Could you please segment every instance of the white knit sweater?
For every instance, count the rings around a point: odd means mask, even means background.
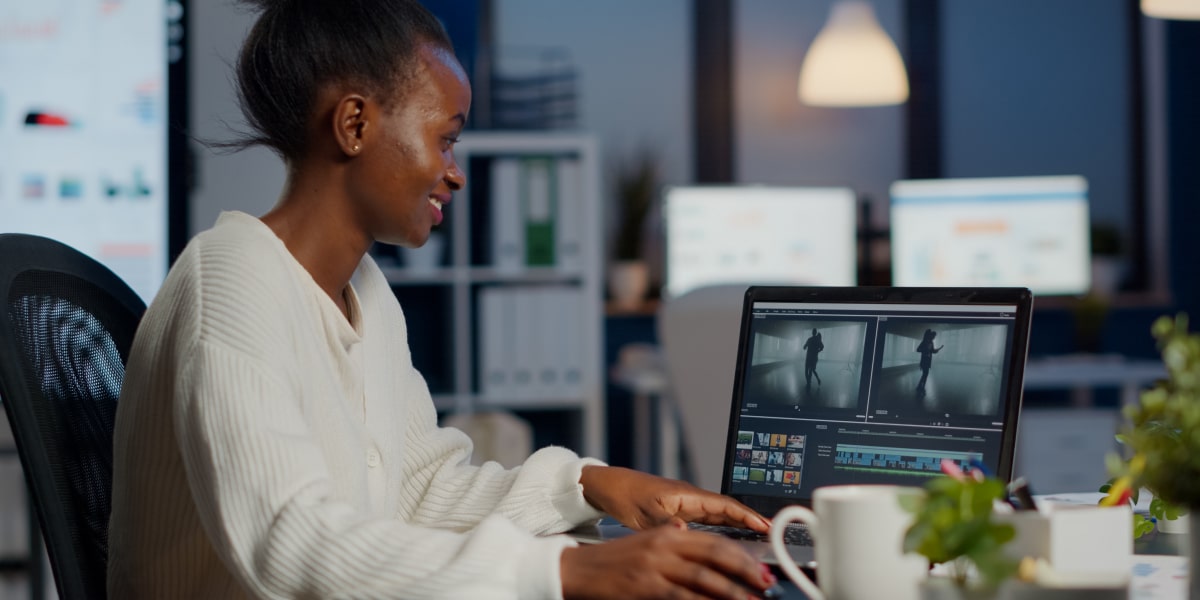
[[[350,299],[353,326],[268,227],[251,215],[223,213],[214,229],[197,236],[179,258],[143,320],[130,357],[117,416],[108,587],[111,598],[560,598],[559,554],[573,542],[563,536],[539,537],[600,516],[583,498],[578,480],[585,461],[563,448],[541,449],[519,469],[505,471],[495,463],[469,467],[470,440],[458,430],[437,428],[435,411],[424,379],[412,366],[403,312],[378,268],[368,257],[358,266]]]

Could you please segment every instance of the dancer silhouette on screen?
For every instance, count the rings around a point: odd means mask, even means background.
[[[933,342],[937,334],[932,329],[927,329],[924,334],[923,338],[915,351],[921,354],[920,365],[922,375],[917,386],[918,392],[924,392],[926,382],[931,365],[933,354],[938,353],[945,345],[939,346],[935,348]]]
[[[811,337],[807,339],[803,347],[806,352],[805,370],[806,384],[810,388],[812,379],[815,376],[820,387],[822,381],[816,371],[816,367],[818,360],[818,355],[824,348],[821,335],[816,328],[813,328]]]

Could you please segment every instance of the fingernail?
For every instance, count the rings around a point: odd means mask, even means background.
[[[764,591],[762,597],[769,600],[774,599],[783,598],[786,594],[785,590],[780,585],[775,585]]]
[[[770,567],[764,563],[760,563],[760,571],[763,577],[763,581],[769,585],[773,585],[777,583],[777,579],[770,570]]]

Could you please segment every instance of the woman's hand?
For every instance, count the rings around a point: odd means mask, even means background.
[[[594,507],[610,515],[631,528],[641,530],[669,523],[680,525],[686,522],[697,522],[715,525],[726,525],[746,528],[766,534],[771,526],[768,520],[744,505],[728,497],[703,490],[684,482],[659,477],[619,467],[585,466],[580,478],[585,499]]]
[[[560,559],[563,594],[565,599],[638,598],[710,598],[743,600],[761,595],[777,581],[767,567],[752,557],[734,541],[707,533],[688,531],[684,525],[666,525],[605,543],[564,549]]]

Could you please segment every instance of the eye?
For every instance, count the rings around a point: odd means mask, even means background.
[[[449,136],[443,137],[442,142],[443,150],[449,151],[453,146],[459,142],[459,138],[456,134],[455,136]]]

